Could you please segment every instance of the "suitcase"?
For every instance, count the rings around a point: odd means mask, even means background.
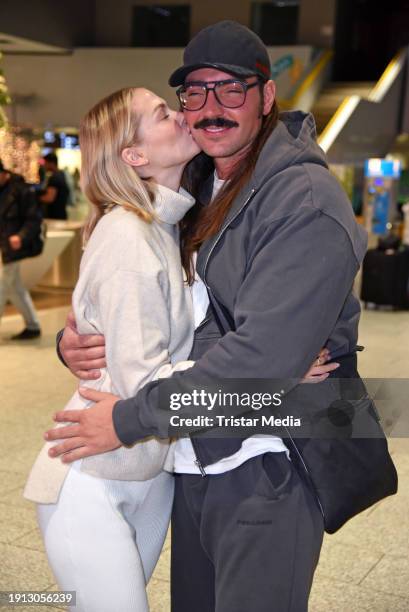
[[[390,250],[370,249],[366,254],[363,263],[361,293],[361,298],[365,304],[370,303],[377,305],[391,306],[397,309],[409,309],[409,249],[397,250]]]

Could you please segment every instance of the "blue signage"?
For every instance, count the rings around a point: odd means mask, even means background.
[[[375,177],[392,178],[399,179],[401,172],[401,162],[398,160],[381,159],[373,158],[365,161],[365,166],[364,168],[366,177],[371,178]]]

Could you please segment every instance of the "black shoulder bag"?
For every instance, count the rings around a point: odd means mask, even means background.
[[[376,408],[357,372],[356,365],[356,354],[346,356],[350,361],[345,371],[354,372],[352,376],[363,393],[358,402],[354,402],[353,417],[359,424],[360,431],[365,431],[365,437],[339,436],[339,429],[334,429],[337,435],[323,438],[314,436],[314,431],[318,432],[324,420],[328,432],[328,410],[320,414],[311,415],[311,438],[293,438],[286,427],[283,440],[290,452],[291,459],[302,478],[307,480],[316,498],[323,517],[326,533],[334,533],[348,520],[384,498],[397,492],[397,473],[389,453],[386,437],[382,429]],[[234,320],[224,305],[220,304],[207,286],[211,306],[215,320],[222,335],[235,330]],[[350,411],[352,404],[341,398],[336,409],[339,413],[334,415],[335,422],[349,417],[342,408],[347,406]],[[304,404],[302,409],[308,411],[308,407]]]

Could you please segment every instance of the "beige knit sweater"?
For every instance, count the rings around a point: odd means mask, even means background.
[[[149,225],[134,214],[116,206],[99,221],[91,236],[82,259],[79,279],[73,295],[73,307],[79,333],[84,334],[102,333],[105,337],[107,366],[99,380],[83,381],[81,385],[113,393],[125,398],[135,395],[139,388],[157,377],[170,376],[176,363],[179,370],[193,364],[186,361],[192,347],[194,328],[192,303],[189,289],[184,282],[179,250],[178,223],[195,201],[183,189],[179,194],[159,185],[154,207],[158,220]],[[136,443],[131,449],[123,448],[82,460],[81,469],[97,477],[124,480],[145,480],[155,477],[163,468],[172,469],[173,462],[168,440],[151,439]],[[56,442],[45,444],[34,464],[25,487],[24,497],[39,503],[56,503],[70,466],[57,458],[51,459],[47,453]],[[76,392],[64,409],[81,409],[92,405]]]

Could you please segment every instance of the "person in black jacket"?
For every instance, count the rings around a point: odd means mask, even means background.
[[[69,199],[69,188],[63,171],[58,168],[58,158],[54,153],[50,153],[44,156],[44,168],[49,175],[46,184],[45,191],[40,196],[40,200],[44,208],[44,214],[46,218],[63,220],[67,220],[67,213],[66,209]]]
[[[34,194],[25,183],[22,177],[5,169],[0,159],[0,247],[2,259],[2,275],[0,279],[0,319],[3,313],[6,303],[9,299],[23,316],[25,323],[25,329],[20,333],[12,337],[13,340],[23,340],[36,338],[41,335],[40,325],[30,294],[23,284],[20,275],[20,263],[22,259],[38,255],[42,250],[41,229],[42,216]]]

